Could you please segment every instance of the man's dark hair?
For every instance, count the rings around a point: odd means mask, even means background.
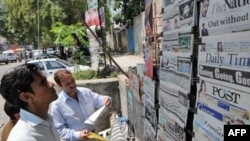
[[[19,98],[20,93],[23,92],[28,92],[33,93],[33,91],[30,85],[34,80],[33,79],[33,74],[40,75],[39,68],[36,64],[23,64],[18,66],[4,74],[1,80],[0,88],[0,92],[3,97],[4,98],[11,103],[20,107],[26,109],[27,105],[27,103],[23,101]]]
[[[16,105],[9,103],[11,102],[5,101],[4,108],[5,113],[9,116],[11,120],[16,120],[16,117],[14,116],[15,114],[20,112],[20,107]]]

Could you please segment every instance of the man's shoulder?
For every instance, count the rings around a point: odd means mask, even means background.
[[[90,91],[90,89],[85,87],[77,87],[77,90],[81,92],[86,92]]]

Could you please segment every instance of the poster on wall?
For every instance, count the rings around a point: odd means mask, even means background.
[[[249,2],[242,0],[237,1],[233,0],[232,1],[228,0],[202,0],[201,4],[200,19],[200,35],[202,36],[206,36],[222,34],[237,32],[245,31],[250,30],[250,16],[249,18],[250,10],[250,6]]]
[[[88,5],[88,9],[91,9],[99,7],[98,6],[98,0],[87,0]]]
[[[98,13],[98,9],[96,8],[92,8],[94,9],[90,9],[85,12],[85,21],[88,26],[91,26],[96,25],[98,28],[100,25],[100,23]]]
[[[144,23],[146,30],[145,29],[146,33],[146,36],[152,36],[153,34],[153,28],[152,13],[152,0],[145,0],[145,19]]]
[[[152,38],[148,37],[146,37],[146,45],[144,49],[144,53],[145,69],[145,75],[151,78],[152,80],[153,76],[153,58],[152,53],[153,55],[152,51],[153,52],[152,50],[153,42]]]

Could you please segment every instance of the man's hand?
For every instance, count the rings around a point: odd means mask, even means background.
[[[105,97],[104,101],[104,105],[107,106],[109,106],[111,102],[111,98],[109,97]]]
[[[91,133],[87,130],[82,130],[80,133],[80,141],[85,141],[89,138],[86,137]]]

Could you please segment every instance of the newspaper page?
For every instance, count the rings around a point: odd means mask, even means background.
[[[238,125],[250,124],[249,117],[250,102],[249,104],[250,95],[249,92],[244,92],[244,91],[233,88],[226,87],[218,84],[217,79],[212,82],[206,81],[206,78],[200,77],[202,78],[199,84],[197,84],[198,89],[197,94],[197,115],[195,115],[194,124],[195,137],[198,141],[200,137],[212,138],[210,140],[223,140],[223,125],[227,124],[232,126],[233,124]]]
[[[163,6],[164,10],[163,17],[163,32],[167,32],[175,30],[179,30],[181,28],[187,28],[191,31],[191,27],[195,25],[195,16],[196,12],[195,8],[196,6],[194,1],[192,0],[163,0]]]
[[[249,92],[250,90],[250,63],[250,59],[249,55],[250,51],[250,42],[248,38],[250,37],[250,32],[242,32],[240,33],[232,33],[228,35],[213,36],[205,37],[203,39],[203,43],[200,47],[198,61],[199,59],[198,66],[198,76],[206,77],[207,79],[214,80],[218,80],[218,83],[224,82],[228,82],[223,84],[228,87],[235,87],[242,90]]]
[[[177,54],[179,56],[188,57],[192,54],[193,50],[193,40],[194,36],[190,32],[182,30],[178,32],[174,31],[175,32],[167,32],[163,33],[162,44],[162,51],[169,54]]]
[[[151,99],[146,96],[145,98],[145,102],[144,107],[145,107],[144,109],[145,121],[149,122],[152,126],[156,126],[157,124],[157,119],[155,105],[151,100]]]
[[[151,103],[155,103],[155,94],[156,82],[150,78],[146,76],[144,76],[143,81],[144,81],[143,83],[143,87],[144,95],[147,95],[145,96],[153,102]]]
[[[160,88],[159,95],[159,102],[162,110],[163,109],[164,109],[170,113],[175,117],[174,119],[183,125],[185,125],[187,121],[188,111],[189,105],[189,101],[186,95],[180,92],[176,93],[171,93],[173,94],[167,93],[161,89]]]
[[[146,120],[144,123],[144,130],[145,128],[144,133],[144,140],[147,141],[156,141],[156,134],[155,130],[150,123]]]
[[[161,126],[160,126],[157,133],[157,141],[169,141],[170,139],[165,135],[164,130]]]
[[[204,0],[201,2],[200,19],[200,35],[202,36],[206,36],[222,34],[237,32],[245,31],[250,29],[250,19],[249,15],[250,9],[250,5],[249,1],[243,0]]]
[[[158,132],[159,132],[158,136],[158,140],[160,138],[164,141],[185,141],[186,135],[185,131],[184,130],[184,125],[180,122],[179,122],[175,119],[176,117],[171,113],[170,113],[163,108],[160,108],[159,111],[159,127]]]
[[[163,52],[163,56],[161,57],[160,66],[160,87],[166,91],[168,91],[168,89],[172,89],[179,90],[184,93],[188,93],[190,92],[191,80],[192,64],[190,60],[190,59],[185,58],[181,57],[171,56],[170,54],[166,55],[165,56]]]

